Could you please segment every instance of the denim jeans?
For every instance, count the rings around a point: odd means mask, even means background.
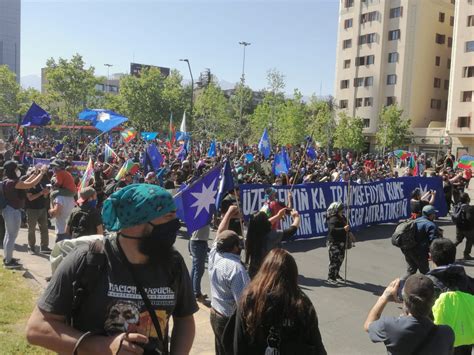
[[[10,262],[13,256],[13,252],[16,238],[17,238],[21,225],[21,211],[13,208],[7,205],[2,211],[2,215],[5,221],[5,235],[3,243],[4,255],[4,262]]]
[[[196,296],[201,295],[201,280],[204,273],[206,259],[208,247],[207,241],[193,240],[189,242],[192,257],[191,280],[192,280],[193,290]]]

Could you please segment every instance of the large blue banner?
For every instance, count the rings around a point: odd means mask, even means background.
[[[442,179],[438,177],[403,177],[371,183],[363,184],[335,182],[330,182],[295,185],[292,192],[293,196],[292,206],[301,214],[301,224],[297,234],[297,238],[306,238],[327,235],[326,211],[329,205],[335,201],[343,202],[347,207],[349,197],[350,204],[349,217],[351,228],[357,230],[367,226],[390,222],[395,222],[408,217],[410,213],[410,199],[412,191],[418,187],[423,195],[430,190],[436,191],[435,206],[439,211],[438,216],[446,216],[448,212],[442,186]],[[270,185],[245,184],[240,186],[240,194],[243,213],[246,219],[252,214],[260,210],[265,202],[265,191]],[[277,199],[288,206],[288,193],[291,186],[273,186],[277,192]],[[286,217],[281,227],[286,228],[292,223],[290,218]]]

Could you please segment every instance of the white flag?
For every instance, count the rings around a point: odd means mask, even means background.
[[[186,132],[186,113],[184,110],[182,121],[180,127],[180,131],[182,132]]]

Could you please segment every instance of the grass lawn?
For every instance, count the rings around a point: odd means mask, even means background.
[[[29,345],[26,340],[25,335],[25,326],[29,316],[35,304],[39,291],[35,291],[22,276],[22,271],[15,271],[7,270],[0,266],[0,354],[53,354],[43,349]]]

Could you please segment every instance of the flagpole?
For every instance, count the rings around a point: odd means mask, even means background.
[[[347,197],[346,215],[347,225],[351,225],[349,224],[350,208],[350,203],[351,195],[350,191],[351,187],[351,180],[349,176],[347,193]],[[348,251],[347,253],[348,248],[349,236],[349,232],[346,232],[345,252],[345,256],[344,261],[345,261],[344,274],[344,284],[347,284],[347,267]]]
[[[97,139],[109,131],[104,131],[106,132],[103,132],[97,136],[93,139],[91,141],[84,149],[81,154],[81,156],[82,158],[84,154],[92,143]]]
[[[297,178],[302,164],[305,159],[307,154],[307,150],[314,134],[314,128],[310,136],[311,140],[307,140],[304,150],[303,155],[298,166],[295,177],[294,176],[293,182],[290,189],[290,192],[292,192],[296,183]]]

